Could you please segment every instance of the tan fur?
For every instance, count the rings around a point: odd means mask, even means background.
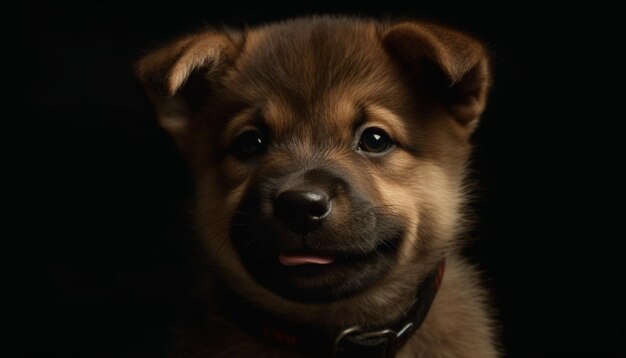
[[[399,316],[415,294],[415,287],[443,256],[447,259],[447,272],[426,322],[398,354],[407,357],[497,357],[491,319],[476,270],[459,257],[455,249],[464,226],[463,209],[465,197],[464,173],[470,150],[468,139],[484,108],[490,80],[485,48],[476,40],[458,32],[432,24],[410,22],[395,24],[348,18],[315,17],[273,24],[240,32],[211,30],[180,39],[146,56],[137,64],[137,73],[154,104],[160,122],[175,137],[196,178],[198,231],[215,274],[233,284],[231,288],[266,310],[305,323],[322,325],[332,328],[387,322]],[[354,175],[351,183],[408,226],[396,263],[386,275],[358,294],[330,303],[301,303],[288,300],[257,284],[245,270],[228,238],[230,220],[253,177],[317,162],[328,162]],[[219,356],[290,356],[284,352],[248,337],[211,311],[211,334],[184,332],[184,357]],[[239,134],[253,126],[260,111],[273,138],[296,138],[279,142],[255,167],[218,154]],[[367,126],[375,125],[389,132],[400,147],[383,163],[357,157],[350,146],[360,111],[365,112]],[[328,224],[340,226],[351,213],[340,197]],[[441,75],[434,84],[426,81],[434,67]]]

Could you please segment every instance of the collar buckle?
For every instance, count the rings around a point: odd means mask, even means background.
[[[364,357],[391,358],[395,357],[398,338],[400,334],[394,330],[390,329],[384,329],[364,332],[360,326],[354,326],[341,331],[336,337],[332,353],[332,358],[347,357]]]

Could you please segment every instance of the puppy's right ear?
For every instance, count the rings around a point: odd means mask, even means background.
[[[173,136],[180,148],[184,145],[184,138],[194,114],[204,102],[221,77],[234,61],[240,50],[244,37],[239,33],[210,31],[191,35],[172,42],[148,54],[137,62],[135,66],[135,72],[138,78],[143,85],[154,107],[159,123]]]

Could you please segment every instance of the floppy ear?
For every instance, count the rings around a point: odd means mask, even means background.
[[[476,125],[485,107],[490,82],[489,63],[487,52],[484,46],[478,41],[460,32],[436,25],[427,23],[405,22],[388,27],[383,34],[383,42],[388,51],[409,67],[414,74],[427,85],[429,90],[434,92],[458,122],[472,130]]]
[[[234,32],[215,32],[211,31],[188,36],[168,44],[159,49],[149,53],[135,64],[135,73],[143,85],[154,107],[159,122],[174,138],[179,146],[183,145],[185,135],[195,112],[200,108],[223,73],[233,63],[242,42],[242,35]]]

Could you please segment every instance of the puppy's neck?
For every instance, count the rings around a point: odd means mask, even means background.
[[[358,325],[342,326],[326,326],[306,324],[257,308],[253,302],[234,293],[223,284],[218,285],[217,295],[219,308],[229,322],[250,335],[275,346],[317,355],[346,356],[393,356],[412,336],[420,327],[429,311],[431,305],[439,288],[443,275],[445,264],[442,260],[420,283],[410,304],[400,312],[399,318],[382,322],[367,322]]]

